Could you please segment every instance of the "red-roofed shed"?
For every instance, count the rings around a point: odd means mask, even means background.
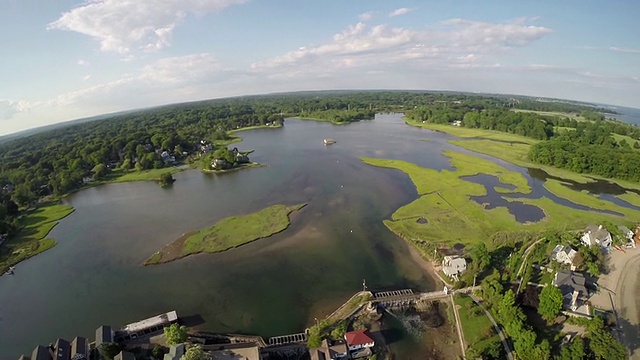
[[[347,343],[348,347],[351,351],[360,349],[373,347],[375,343],[366,329],[354,331],[345,333],[345,339]]]

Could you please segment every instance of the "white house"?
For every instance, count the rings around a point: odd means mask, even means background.
[[[572,265],[574,259],[577,253],[578,252],[568,245],[564,246],[558,244],[554,249],[551,256],[552,260],[555,260],[561,264]]]
[[[373,347],[375,344],[374,340],[371,337],[366,329],[362,329],[364,330],[359,330],[346,333],[344,337],[347,343],[347,345],[350,351],[358,350],[360,349]]]
[[[593,224],[589,224],[581,238],[582,243],[587,246],[598,245],[603,248],[609,248],[612,244],[612,238],[610,233],[601,225],[597,226]]]
[[[445,256],[442,263],[443,268],[443,272],[450,277],[456,276],[464,272],[467,268],[465,259],[457,256]]]

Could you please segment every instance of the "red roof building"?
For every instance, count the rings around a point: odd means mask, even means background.
[[[366,329],[354,331],[345,333],[345,339],[347,343],[348,347],[351,351],[360,349],[373,347],[375,343]]]

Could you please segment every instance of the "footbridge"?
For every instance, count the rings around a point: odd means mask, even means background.
[[[268,346],[277,346],[290,344],[295,343],[302,343],[307,342],[308,338],[306,333],[299,333],[293,334],[272,337],[268,339]]]
[[[407,289],[379,292],[374,292],[371,302],[372,305],[379,305],[387,307],[398,307],[412,305],[419,301],[424,301],[442,299],[446,298],[453,293],[468,293],[480,288],[480,286],[470,287],[455,290],[445,289],[437,291],[427,292],[415,292],[411,289]]]

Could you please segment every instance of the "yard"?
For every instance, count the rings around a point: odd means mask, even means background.
[[[471,353],[476,354],[482,354],[486,347],[495,342],[500,342],[500,338],[497,334],[489,319],[481,308],[469,297],[465,295],[456,295],[454,299],[456,306],[458,306],[461,323],[467,347],[467,356]]]
[[[45,238],[52,229],[57,225],[59,220],[67,216],[72,213],[74,209],[67,205],[62,205],[51,202],[42,204],[35,210],[32,211],[20,219],[20,224],[22,228],[14,237],[7,240],[0,248],[0,270],[3,274],[9,267],[49,249],[56,245],[55,239]]]

